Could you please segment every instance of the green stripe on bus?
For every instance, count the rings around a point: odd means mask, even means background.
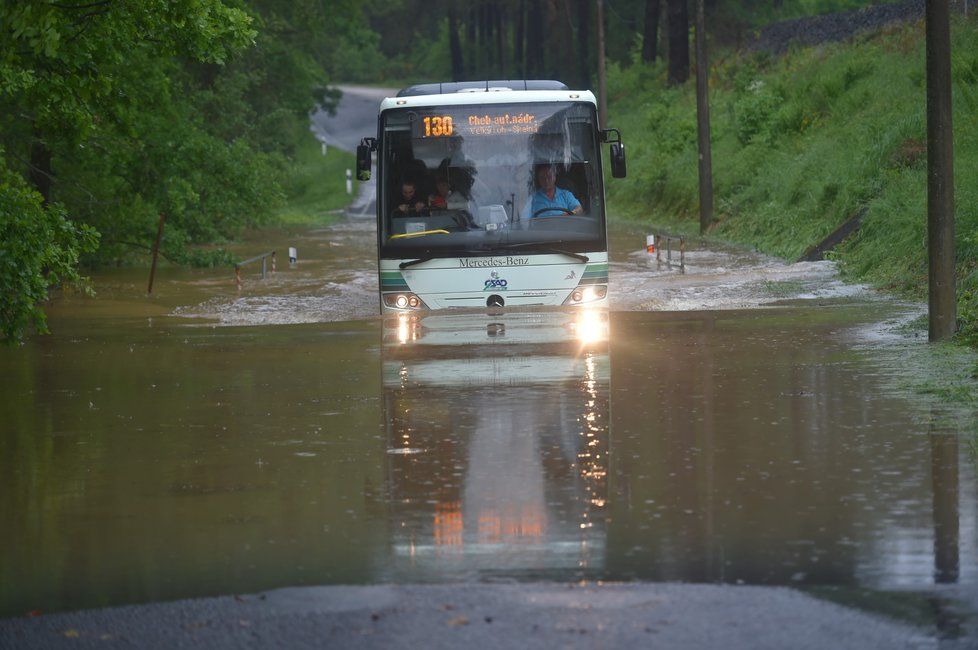
[[[400,271],[381,271],[381,291],[406,291],[410,288]]]

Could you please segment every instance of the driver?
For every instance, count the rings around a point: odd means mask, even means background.
[[[571,214],[580,214],[583,210],[581,203],[570,191],[556,187],[556,173],[553,164],[539,164],[535,167],[534,176],[538,189],[531,197],[529,211],[525,218]]]

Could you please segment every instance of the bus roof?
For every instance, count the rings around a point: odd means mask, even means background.
[[[385,98],[380,104],[380,112],[395,108],[424,107],[443,106],[503,104],[530,102],[565,102],[569,101],[586,102],[596,106],[597,102],[592,92],[588,90],[569,90],[565,85],[564,89],[542,90],[513,89],[508,87],[491,87],[487,90],[483,89],[463,89],[454,92],[399,96]]]
[[[403,97],[424,95],[447,94],[461,92],[488,92],[501,89],[514,90],[570,90],[563,82],[552,80],[483,80],[481,81],[447,82],[421,84],[407,87],[398,92],[397,97]]]
[[[596,105],[596,100],[590,91],[572,90],[562,82],[554,80],[484,80],[480,81],[446,82],[413,85],[400,90],[395,97],[389,97],[383,100],[380,107],[381,112],[392,108],[407,107],[422,107],[485,104],[501,104],[529,102],[582,101]]]

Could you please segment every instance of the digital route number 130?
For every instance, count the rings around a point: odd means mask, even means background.
[[[423,118],[424,128],[424,133],[425,137],[451,136],[453,133],[453,121],[451,116],[446,115],[444,116],[428,116]]]

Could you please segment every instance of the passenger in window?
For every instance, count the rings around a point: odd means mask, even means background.
[[[569,191],[556,186],[556,172],[554,166],[550,164],[540,164],[535,167],[534,176],[538,190],[531,197],[528,210],[524,210],[524,218],[528,218],[564,215],[571,214],[581,214],[583,209],[579,200]]]
[[[426,207],[425,203],[417,193],[415,181],[410,180],[404,180],[401,186],[401,196],[396,200],[395,216],[403,216],[416,215],[425,211]]]
[[[452,190],[447,176],[439,174],[436,178],[435,185],[435,193],[429,196],[428,204],[431,209],[448,209],[450,203],[455,203],[454,198],[454,193]]]

